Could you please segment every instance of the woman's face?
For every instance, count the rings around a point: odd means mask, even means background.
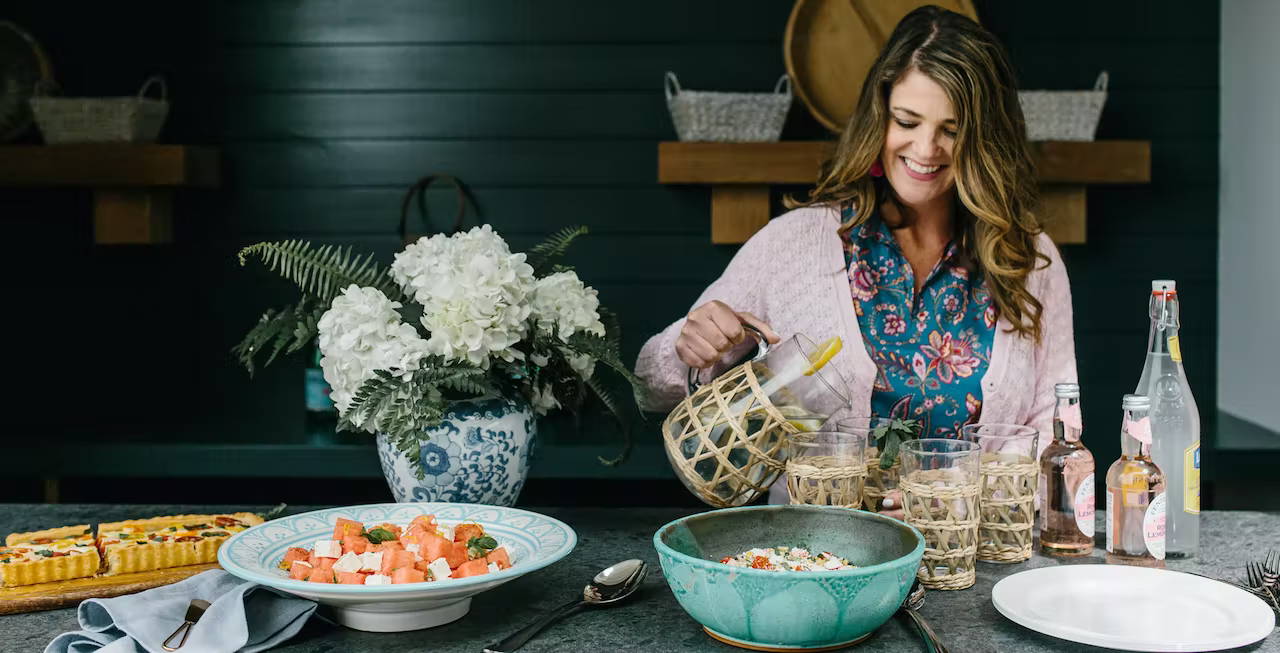
[[[954,173],[951,165],[953,146],[957,126],[951,102],[940,85],[913,68],[891,90],[888,109],[890,117],[881,158],[886,177],[901,201],[909,206],[925,205],[949,194],[954,186]]]

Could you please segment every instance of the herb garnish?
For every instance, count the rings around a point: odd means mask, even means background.
[[[469,540],[467,544],[467,549],[469,557],[473,559],[484,557],[490,551],[496,549],[498,545],[495,539],[489,536],[482,536],[480,537],[474,537]]]
[[[889,425],[878,427],[872,430],[872,434],[876,441],[876,446],[880,453],[880,461],[879,465],[881,469],[888,469],[897,461],[899,448],[902,442],[917,437],[920,420],[892,418]]]
[[[376,544],[387,541],[396,540],[397,538],[394,533],[386,529],[378,527],[368,531],[363,534],[370,542]]]

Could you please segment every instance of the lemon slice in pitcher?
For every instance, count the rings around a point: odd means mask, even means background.
[[[810,368],[803,373],[807,376],[812,375],[826,365],[842,348],[842,340],[838,335],[827,340],[820,344],[815,352],[810,357]]]

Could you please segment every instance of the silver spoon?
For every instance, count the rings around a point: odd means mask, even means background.
[[[615,564],[599,572],[590,583],[583,588],[582,597],[566,604],[502,640],[485,648],[484,653],[507,653],[517,650],[544,628],[559,619],[585,608],[612,604],[620,601],[631,595],[637,589],[647,573],[647,565],[643,560],[629,559]]]
[[[919,630],[930,653],[949,653],[947,649],[935,632],[918,612],[924,603],[925,589],[917,579],[913,583],[911,590],[900,608],[900,612],[906,614],[914,623]]]

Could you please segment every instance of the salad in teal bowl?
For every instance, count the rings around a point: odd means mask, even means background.
[[[866,638],[893,615],[909,592],[924,551],[924,540],[919,532],[897,519],[859,510],[805,505],[773,505],[722,509],[685,517],[662,526],[652,538],[666,579],[680,606],[712,636],[731,644],[753,648],[802,650],[827,648],[855,643]],[[804,549],[797,555],[817,558],[824,552],[847,561],[853,568],[806,570],[775,570],[778,566],[805,567],[791,562],[796,556],[795,548]],[[770,558],[748,552],[787,546],[791,555]],[[721,562],[727,557],[737,564]]]

